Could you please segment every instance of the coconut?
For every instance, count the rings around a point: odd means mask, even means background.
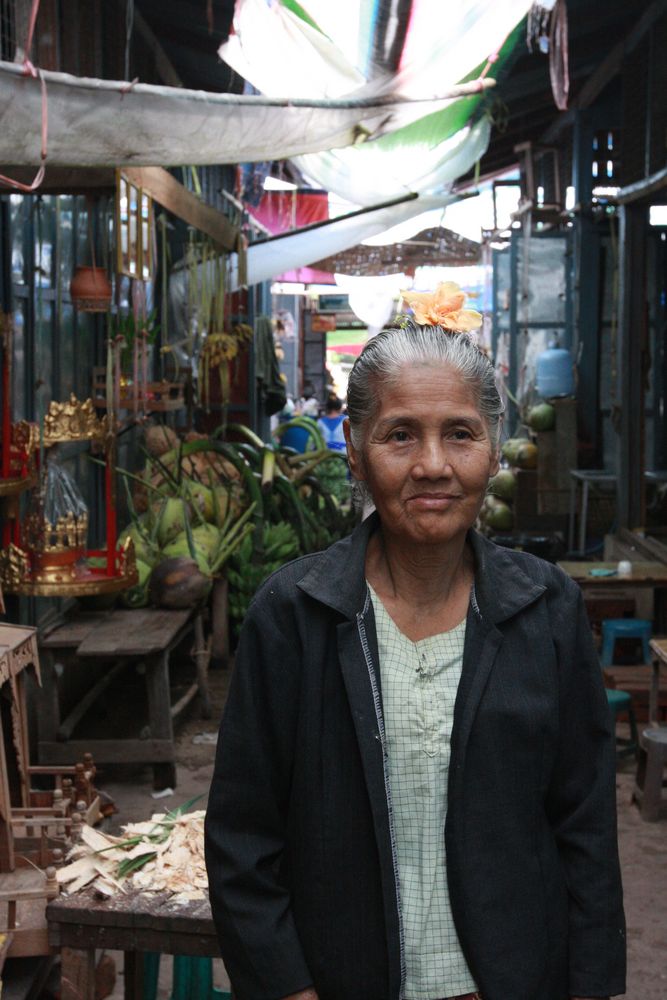
[[[524,444],[526,439],[522,438],[510,438],[504,442],[501,448],[501,454],[511,465],[516,464],[516,456],[519,448]]]
[[[537,467],[537,459],[538,455],[537,448],[531,441],[524,441],[521,446],[517,451],[516,456],[516,465],[522,469],[533,469]]]
[[[132,541],[137,562],[142,562],[150,566],[156,562],[155,554],[145,535],[136,524],[132,523],[120,532],[118,539],[118,545],[125,546],[129,538]]]
[[[181,533],[185,530],[186,519],[188,519],[188,504],[180,498],[169,498],[154,507],[158,523],[157,530],[157,539],[161,548],[165,547]]]
[[[508,469],[502,469],[489,481],[488,490],[489,493],[504,500],[511,500],[515,493],[516,489],[516,480],[514,474]]]
[[[512,529],[514,521],[513,513],[510,507],[505,503],[501,501],[497,501],[495,505],[488,510],[486,517],[486,525],[494,531],[507,531]]]
[[[206,523],[198,526],[192,532],[195,545],[201,545],[209,554],[213,553],[219,544],[221,536],[220,530],[213,524]]]
[[[147,606],[148,602],[148,591],[147,584],[152,571],[152,567],[146,563],[137,558],[136,565],[138,576],[138,582],[132,587],[121,593],[120,598],[123,605],[130,608],[138,608]]]
[[[527,422],[533,431],[538,432],[550,431],[554,429],[556,420],[556,412],[554,407],[546,402],[542,402],[532,407],[529,412],[527,418]]]
[[[195,553],[195,559],[202,573],[208,573],[212,556],[218,546],[220,539],[220,531],[211,524],[203,524],[192,530],[192,537]],[[182,557],[191,558],[190,549],[186,532],[182,532],[168,545],[162,551],[163,558],[169,559]]]
[[[204,601],[208,597],[212,584],[212,579],[201,572],[196,562],[190,558],[181,557],[166,559],[155,568],[151,574],[149,586],[149,595],[151,602],[157,606],[172,609],[188,609]]]
[[[169,427],[165,425],[147,426],[145,433],[146,450],[155,457],[159,457],[178,447],[179,443],[178,435]]]
[[[215,510],[213,498],[213,492],[210,488],[199,482],[194,482],[188,485],[188,494],[192,503],[208,523],[214,521]]]

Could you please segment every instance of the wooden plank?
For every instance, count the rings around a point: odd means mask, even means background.
[[[132,184],[141,188],[157,202],[170,212],[209,236],[217,242],[223,250],[232,251],[236,249],[239,230],[219,211],[205,204],[189,191],[162,167],[123,167],[123,173]]]
[[[38,740],[55,740],[57,731],[60,721],[60,712],[58,678],[55,667],[55,658],[51,649],[43,649],[41,655],[41,688],[35,688],[33,693],[37,708],[36,713]]]
[[[49,926],[49,942],[52,948],[66,944],[73,947],[95,947],[126,951],[147,951],[165,954],[185,954],[200,957],[221,957],[216,934],[213,929],[210,935],[171,931],[167,929],[141,929],[124,927],[74,924],[60,924],[55,927]]]
[[[648,219],[648,206],[636,202],[620,206],[619,243],[619,283],[618,314],[620,318],[616,335],[618,422],[617,468],[618,474],[617,503],[617,523],[620,528],[643,529],[646,522],[645,445],[645,400],[644,369],[648,340],[644,290],[647,271],[646,248],[646,234]]]
[[[191,612],[187,610],[137,609],[133,610],[115,610],[97,627],[86,636],[77,648],[77,657],[98,657],[151,656],[164,650],[171,645],[188,622]]]
[[[570,493],[570,469],[577,467],[577,400],[567,399],[554,399],[550,401],[556,412],[555,430],[545,432],[537,432],[536,438],[538,461],[537,470],[538,476],[538,514],[568,514]]]
[[[67,648],[76,648],[92,630],[98,627],[111,612],[92,612],[90,613],[80,613],[63,624],[57,626],[46,634],[39,637],[40,648],[48,649]]]
[[[170,713],[173,720],[190,704],[192,700],[199,692],[199,684],[196,680],[193,684],[191,684],[178,701],[173,704],[170,709]]]
[[[659,639],[655,638],[650,640],[650,647],[657,657],[665,664],[667,664],[667,638],[661,638]]]
[[[61,949],[61,1000],[95,1000],[95,949],[77,949],[66,946]]]
[[[102,900],[88,887],[71,896],[60,895],[49,903],[47,909],[47,918],[50,924],[59,926],[62,932],[65,926],[98,927],[120,927],[130,929],[168,929],[202,935],[215,934],[214,924],[208,899],[186,902],[175,907],[171,893],[149,893],[135,889]]]
[[[143,762],[148,763],[173,762],[175,758],[173,742],[167,739],[124,739],[120,740],[89,740],[62,742],[41,741],[38,745],[39,758],[54,764],[63,763],[69,764],[74,760],[80,760],[85,752],[92,752],[96,764],[105,763],[126,763]]]

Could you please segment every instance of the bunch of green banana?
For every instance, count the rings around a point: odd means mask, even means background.
[[[264,523],[262,534],[263,557],[260,564],[253,559],[253,544],[250,537],[244,538],[228,563],[226,572],[229,585],[228,603],[230,619],[237,635],[253,596],[263,581],[286,562],[298,556],[300,550],[298,538],[293,528],[285,522],[274,524]]]

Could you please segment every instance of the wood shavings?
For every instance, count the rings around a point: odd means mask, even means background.
[[[207,899],[207,880],[204,856],[204,810],[182,813],[176,812],[154,814],[151,820],[127,824],[121,837],[114,837],[86,826],[82,827],[81,842],[70,851],[69,863],[56,874],[65,894],[71,894],[89,885],[106,898],[128,889],[171,894],[170,902],[178,904]]]

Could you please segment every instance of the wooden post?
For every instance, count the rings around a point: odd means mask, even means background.
[[[618,529],[626,528],[631,529],[642,528],[645,523],[644,397],[645,393],[643,365],[647,332],[646,299],[646,232],[648,207],[644,204],[621,204],[619,244],[620,259],[619,320],[616,354],[617,364],[617,395],[619,443],[618,450],[618,506],[617,513]]]

